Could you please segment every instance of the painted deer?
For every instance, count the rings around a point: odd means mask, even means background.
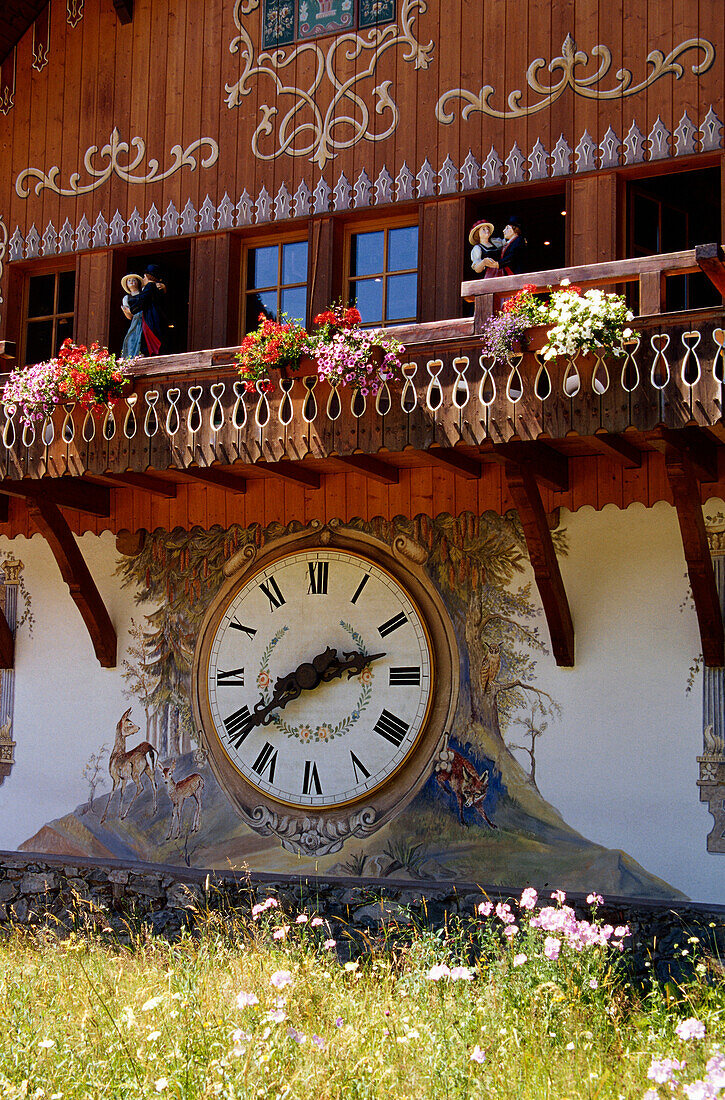
[[[498,828],[487,815],[482,805],[488,791],[489,779],[488,769],[479,775],[472,763],[459,753],[451,749],[443,749],[438,756],[435,767],[437,783],[444,789],[448,787],[457,800],[460,823],[465,825],[464,808],[472,807],[477,810],[491,828]]]
[[[130,750],[126,751],[126,740],[139,732],[139,727],[130,720],[130,706],[117,723],[114,745],[109,760],[109,772],[113,784],[101,822],[106,820],[110,804],[117,786],[121,784],[119,808],[119,816],[123,821],[142,790],[141,782],[144,774],[148,774],[153,790],[153,814],[157,808],[157,787],[155,775],[155,765],[156,749],[147,741],[143,741]],[[125,786],[129,779],[133,780],[136,786],[135,794],[124,812],[123,807]]]
[[[196,804],[191,828],[191,832],[195,833],[199,830],[201,822],[201,794],[204,788],[204,778],[198,773],[193,773],[176,782],[173,777],[176,764],[175,760],[167,767],[161,766],[162,775],[173,807],[167,840],[172,837],[174,823],[176,819],[176,837],[180,837],[181,829],[181,821],[184,803],[188,798],[193,798]]]

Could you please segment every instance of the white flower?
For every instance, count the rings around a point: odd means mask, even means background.
[[[155,1083],[155,1089],[157,1092],[161,1092],[165,1090],[168,1086],[168,1078],[162,1077],[157,1079]]]
[[[42,1049],[49,1049],[55,1046],[55,1041],[51,1039],[45,1039],[38,1042],[38,1047]]]
[[[150,1011],[154,1009],[163,1002],[163,996],[157,996],[152,998],[145,1002],[142,1006],[141,1011],[146,1012]]]

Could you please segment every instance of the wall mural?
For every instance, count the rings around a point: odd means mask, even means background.
[[[700,800],[707,805],[713,820],[713,827],[707,838],[707,852],[725,854],[725,672],[721,669],[703,667],[703,752],[697,759],[699,770],[698,786]],[[725,594],[725,514],[718,512],[707,519],[708,538],[713,561],[716,581],[722,604]],[[699,667],[701,661],[698,657],[695,667]]]
[[[34,623],[30,597],[25,585],[23,575],[24,563],[5,553],[0,564],[0,607],[14,638],[20,626],[27,624],[31,637]],[[15,669],[1,669],[0,674],[0,787],[11,773],[15,760],[14,756],[15,742],[13,738]],[[18,599],[19,594],[21,599],[21,608],[19,614]]]
[[[401,0],[399,23],[372,28],[362,35],[352,31],[340,35],[324,47],[312,41],[305,41],[293,48],[257,52],[243,17],[258,9],[260,0],[236,0],[232,14],[239,34],[230,43],[230,52],[241,56],[244,68],[238,80],[226,85],[227,107],[238,108],[251,92],[253,79],[269,78],[272,82],[274,102],[259,104],[262,119],[253,134],[251,146],[255,156],[263,160],[273,160],[283,154],[293,157],[307,157],[321,169],[342,150],[350,148],[363,140],[374,143],[387,139],[397,128],[401,115],[391,93],[392,81],[386,80],[371,89],[375,102],[373,111],[365,98],[365,82],[374,80],[379,59],[383,54],[397,46],[407,47],[402,58],[417,69],[428,69],[434,47],[433,40],[423,47],[416,37],[414,26],[417,16],[427,10],[426,0]],[[295,78],[298,61],[314,75],[303,88],[285,81]],[[358,60],[361,65],[344,80],[338,74],[338,65]],[[374,129],[375,116],[390,115],[388,124],[381,132]],[[280,115],[279,99],[283,96],[289,97],[291,106]],[[329,104],[322,108],[323,90],[333,93]],[[270,149],[264,152],[260,143],[271,136]]]
[[[197,168],[196,152],[206,146],[209,152],[200,161],[201,168],[210,168],[219,158],[219,147],[214,139],[205,136],[196,140],[183,149],[180,144],[174,145],[169,152],[174,161],[164,172],[159,172],[159,162],[154,158],[149,159],[147,172],[141,176],[133,174],[147,155],[145,143],[139,136],[132,137],[130,144],[122,140],[118,129],[114,128],[107,142],[100,151],[100,158],[109,161],[103,168],[96,168],[93,162],[99,151],[97,145],[89,146],[84,155],[84,166],[87,174],[93,178],[92,182],[81,184],[81,175],[78,171],[71,174],[68,187],[58,186],[60,168],[57,164],[44,172],[41,168],[29,167],[19,173],[15,182],[15,190],[19,197],[28,198],[31,188],[26,181],[35,179],[34,191],[37,195],[46,188],[59,195],[71,196],[88,194],[100,187],[114,174],[128,184],[145,184],[165,180],[186,166],[193,171]],[[126,164],[119,163],[119,157],[129,157]],[[135,155],[130,155],[130,146],[135,150]]]
[[[85,802],[43,826],[21,849],[233,869],[248,865],[259,871],[471,880],[505,884],[547,879],[569,889],[600,889],[612,894],[675,898],[683,895],[625,854],[593,843],[569,826],[539,787],[536,766],[542,743],[553,740],[564,717],[549,684],[540,681],[537,658],[547,651],[540,634],[541,609],[534,591],[521,575],[527,567],[525,543],[515,514],[489,514],[362,520],[327,525],[341,538],[365,538],[392,556],[396,545],[412,555],[451,622],[461,659],[458,705],[442,739],[425,758],[421,784],[401,811],[323,851],[313,835],[324,792],[313,769],[306,768],[312,847],[299,832],[287,843],[262,820],[251,826],[233,807],[224,778],[195,722],[192,704],[192,669],[197,641],[206,618],[242,563],[317,530],[323,543],[326,527],[300,524],[144,532],[118,536],[118,575],[144,608],[156,608],[132,623],[130,644],[122,668],[128,705],[114,730],[90,744],[83,774],[89,794]],[[247,669],[224,667],[226,711],[233,709],[240,684],[269,696],[271,671],[279,669],[266,649],[258,661],[247,660]],[[355,780],[364,785],[369,761],[358,725],[348,741],[318,732],[310,751],[357,750]],[[274,746],[266,744],[251,766],[278,785],[283,783],[282,751],[274,773],[277,752],[293,742],[279,734]],[[354,654],[365,652],[365,639],[350,636],[350,653],[343,655],[352,695],[365,690]],[[400,720],[384,709],[377,726],[387,743],[400,744]],[[391,669],[390,684],[417,685],[421,676],[407,666]],[[226,718],[243,743],[249,712],[242,707]],[[387,621],[375,635],[387,645],[396,623]],[[305,754],[305,730],[294,726],[300,763]],[[251,617],[239,616],[237,631],[255,634]],[[318,565],[309,585],[327,583],[325,570]],[[367,683],[376,677],[374,654],[368,655]],[[294,704],[281,712],[291,729]],[[565,553],[565,536],[557,532],[558,550]],[[275,586],[267,586],[271,610]]]
[[[599,62],[599,70],[589,75],[576,73],[590,63],[590,56],[578,47],[571,35],[567,35],[562,47],[562,55],[551,60],[547,68],[545,58],[536,58],[529,66],[526,73],[527,86],[541,99],[527,106],[522,105],[523,90],[516,89],[508,95],[508,110],[501,110],[490,104],[495,91],[492,85],[483,86],[478,94],[461,88],[450,89],[439,98],[436,107],[436,118],[440,123],[451,124],[455,117],[448,104],[458,99],[465,104],[461,111],[462,120],[466,120],[474,113],[481,113],[499,119],[511,119],[529,116],[546,109],[558,100],[568,88],[577,96],[600,101],[622,99],[638,94],[666,75],[672,75],[679,80],[685,72],[678,59],[684,54],[692,50],[702,51],[702,60],[693,64],[690,71],[696,76],[706,72],[714,63],[716,52],[713,44],[705,38],[691,38],[678,45],[665,56],[661,50],[652,50],[646,58],[651,70],[647,76],[634,85],[631,70],[620,68],[616,73],[617,84],[610,88],[599,88],[599,83],[609,74],[612,64],[612,53],[606,45],[598,44],[591,49],[591,57]],[[544,67],[551,73],[561,72],[561,78],[554,84],[543,84],[538,77]]]

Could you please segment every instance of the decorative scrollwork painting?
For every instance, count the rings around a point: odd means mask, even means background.
[[[243,18],[259,8],[259,0],[236,0],[232,16],[239,33],[230,44],[230,52],[241,56],[243,67],[239,80],[226,85],[227,107],[237,108],[251,92],[253,79],[269,78],[273,83],[273,102],[260,104],[261,119],[254,132],[251,144],[253,155],[262,160],[272,160],[283,154],[292,157],[307,157],[321,169],[340,152],[362,141],[379,142],[394,133],[400,121],[400,112],[391,94],[392,81],[384,80],[372,88],[374,108],[362,94],[366,82],[374,80],[378,62],[383,54],[398,46],[406,47],[402,59],[418,69],[428,69],[434,47],[433,40],[424,47],[417,39],[414,27],[416,18],[427,10],[426,0],[402,0],[399,22],[373,28],[361,34],[354,31],[338,36],[326,46],[307,40],[292,48],[257,52]],[[285,73],[295,74],[302,66],[312,72],[309,81],[301,87],[285,82]],[[360,59],[360,63],[350,75],[343,78],[338,69]],[[374,116],[386,116],[387,125],[376,131]],[[291,104],[288,109],[279,108],[279,102]],[[265,139],[269,139],[268,148],[262,148]]]
[[[81,172],[73,172],[66,187],[59,186],[58,179],[60,168],[56,164],[46,172],[39,168],[29,167],[19,173],[15,182],[16,193],[23,199],[29,196],[31,187],[28,181],[36,179],[34,190],[36,194],[47,188],[59,195],[70,196],[88,194],[101,186],[114,174],[129,184],[145,184],[165,180],[184,167],[196,170],[199,162],[202,168],[208,168],[218,161],[219,149],[217,142],[208,136],[196,140],[183,149],[180,144],[174,145],[169,152],[173,162],[164,172],[159,171],[159,161],[153,157],[148,160],[148,170],[143,174],[134,174],[146,156],[145,142],[137,135],[129,142],[122,141],[118,130],[114,128],[107,143],[100,151],[100,158],[108,162],[102,167],[96,167],[93,162],[99,153],[98,146],[94,145],[86,150],[83,164],[91,182],[81,184]],[[204,147],[208,149],[207,155],[198,162],[195,153]],[[120,163],[120,157],[129,157],[125,164]],[[129,153],[132,146],[134,154]]]
[[[691,38],[679,44],[666,55],[659,49],[651,51],[646,58],[651,71],[636,84],[631,70],[621,68],[615,73],[616,84],[609,88],[598,87],[612,68],[612,53],[605,44],[594,45],[590,55],[579,49],[571,35],[567,35],[562,47],[562,55],[551,60],[547,66],[545,58],[537,58],[527,67],[526,78],[528,88],[541,98],[527,106],[522,104],[523,90],[517,89],[508,94],[507,109],[499,110],[491,102],[496,90],[490,85],[483,86],[478,94],[462,88],[449,89],[438,100],[435,113],[439,123],[452,124],[455,114],[452,105],[458,100],[462,101],[461,118],[465,121],[475,112],[499,119],[513,119],[529,116],[546,109],[558,100],[568,88],[577,96],[594,100],[615,100],[638,94],[667,74],[680,80],[685,70],[679,59],[689,51],[700,51],[702,58],[691,65],[693,75],[703,74],[713,65],[716,53],[714,45],[703,37]],[[549,85],[540,82],[539,73],[546,68],[552,74],[561,73],[560,79]],[[588,75],[583,71],[593,58],[600,63],[597,71]]]

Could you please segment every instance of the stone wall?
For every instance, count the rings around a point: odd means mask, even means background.
[[[270,875],[224,874],[159,865],[45,856],[26,856],[0,852],[0,928],[57,928],[60,932],[78,928],[113,934],[124,941],[143,929],[174,939],[182,929],[202,924],[209,914],[246,917],[254,903],[273,895],[288,912],[320,913],[326,918],[341,954],[350,957],[362,950],[363,938],[360,934],[393,922],[438,927],[451,918],[469,919],[484,897],[496,902],[517,897],[518,893],[469,883],[443,884],[423,881],[332,879]],[[651,965],[662,978],[683,972],[692,955],[686,940],[698,936],[702,950],[711,957],[713,967],[722,969],[719,960],[725,956],[725,907],[684,902],[676,904],[607,897],[597,917],[614,925],[629,924],[633,934],[631,954],[633,970],[644,973]],[[580,918],[591,914],[583,896],[570,894],[567,899]]]

